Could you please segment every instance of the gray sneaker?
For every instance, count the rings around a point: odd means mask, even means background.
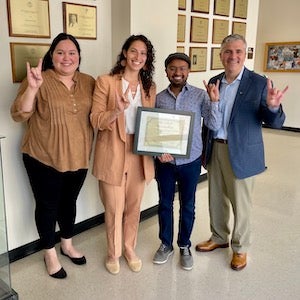
[[[172,246],[167,246],[162,243],[159,248],[156,252],[153,259],[153,263],[158,264],[162,264],[166,263],[169,257],[173,254],[174,250]]]
[[[181,265],[184,270],[192,270],[193,266],[193,258],[190,250],[189,247],[181,247],[180,250],[180,261]]]

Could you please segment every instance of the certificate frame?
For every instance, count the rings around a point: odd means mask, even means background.
[[[177,42],[185,42],[185,38],[186,24],[186,15],[178,14],[177,29]]]
[[[12,78],[14,83],[20,82],[27,76],[26,62],[29,62],[31,66],[37,66],[39,59],[44,57],[44,54],[49,50],[50,44],[38,43],[10,43],[11,60],[12,72]]]
[[[178,9],[181,10],[186,10],[186,0],[178,0]]]
[[[211,50],[211,70],[219,70],[224,69],[224,67],[220,59],[220,47],[212,47]]]
[[[206,71],[207,61],[207,48],[205,47],[190,47],[190,51],[189,55],[191,60],[191,72],[202,72]]]
[[[192,4],[191,9],[192,12],[205,13],[209,13],[210,0],[192,0]]]
[[[300,72],[300,41],[296,42],[285,42],[267,43],[265,44],[264,67],[264,72]]]
[[[229,20],[218,19],[214,19],[213,22],[213,26],[212,43],[215,44],[221,44],[222,40],[228,35],[229,29]]]
[[[185,53],[185,47],[183,46],[177,46],[177,52],[184,53]]]
[[[136,121],[134,144],[133,151],[135,154],[155,156],[165,153],[169,153],[175,157],[189,158],[191,149],[191,143],[193,134],[194,120],[194,112],[169,110],[168,109],[154,108],[138,107]]]
[[[247,19],[247,18],[248,0],[234,0],[233,17],[236,18]]]
[[[95,6],[71,3],[66,2],[62,2],[63,10],[63,27],[65,33],[70,34],[79,39],[93,39],[91,40],[97,39],[97,7]]]
[[[214,0],[214,15],[217,15],[229,17],[230,5],[230,0]]]
[[[191,20],[190,37],[190,42],[195,43],[207,43],[208,41],[208,33],[209,19],[207,18],[198,17],[194,16],[191,16]]]
[[[247,24],[243,22],[239,22],[233,21],[232,24],[232,34],[238,34],[244,37],[246,36],[246,26]]]
[[[50,38],[51,34],[50,29],[49,6],[49,1],[47,0],[21,1],[15,0],[7,0],[8,22],[9,32],[9,36],[16,37],[22,37],[45,38]]]

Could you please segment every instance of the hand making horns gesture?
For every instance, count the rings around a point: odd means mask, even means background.
[[[217,81],[214,85],[214,83],[211,83],[207,84],[205,80],[203,80],[204,85],[210,98],[212,102],[215,102],[219,101],[219,86],[220,82],[218,79]]]
[[[29,62],[26,63],[27,72],[27,76],[28,86],[32,88],[37,89],[42,85],[43,81],[42,74],[41,76],[42,70],[42,60],[40,57],[37,67],[31,67]]]
[[[285,93],[288,89],[288,86],[285,87],[283,91],[278,90],[278,89],[273,87],[272,82],[270,79],[267,79],[267,103],[268,107],[272,108],[276,108],[280,106],[282,100]]]

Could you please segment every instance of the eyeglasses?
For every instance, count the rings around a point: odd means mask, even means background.
[[[186,72],[189,68],[185,66],[178,67],[172,66],[168,67],[167,69],[172,72],[176,72],[177,70],[181,72]]]

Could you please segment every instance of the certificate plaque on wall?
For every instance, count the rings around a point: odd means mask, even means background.
[[[234,0],[234,4],[233,17],[238,18],[247,19],[247,12],[248,4],[248,0]]]
[[[178,0],[178,9],[181,10],[186,10],[186,0]]]
[[[230,0],[215,0],[214,3],[214,14],[216,15],[227,16],[229,17],[230,4]]]
[[[7,0],[9,31],[9,36],[23,37],[46,38],[50,37],[49,3],[49,0],[35,0],[27,1],[11,0]]]
[[[185,38],[186,22],[186,16],[184,15],[178,15],[177,33],[177,42],[185,42]]]
[[[192,16],[191,18],[190,41],[190,42],[201,43],[207,43],[208,39],[208,24],[209,20],[206,18],[204,18]]]
[[[184,53],[185,53],[185,47],[183,46],[177,46],[177,52]]]
[[[232,26],[232,33],[234,34],[238,34],[244,37],[246,36],[246,23],[241,22],[237,22],[233,21]]]
[[[213,47],[211,50],[211,70],[215,70],[224,69],[224,68],[221,62],[220,57],[220,48],[218,47]]]
[[[49,44],[24,43],[10,43],[11,58],[12,70],[13,82],[21,82],[26,76],[26,62],[30,62],[30,66],[36,67],[38,63],[39,59],[44,57],[45,54],[48,50],[50,46]]]
[[[207,48],[203,47],[190,47],[190,51],[189,55],[191,60],[191,72],[197,72],[206,71],[207,59]]]
[[[213,30],[212,43],[215,44],[220,44],[224,38],[228,35],[229,27],[229,22],[228,20],[214,19],[213,22]]]
[[[210,0],[192,0],[192,7],[191,11],[194,12],[205,13],[209,13],[209,10]]]
[[[78,4],[63,2],[63,16],[64,32],[72,35],[79,39],[97,39],[97,15],[96,6],[93,6]]]

